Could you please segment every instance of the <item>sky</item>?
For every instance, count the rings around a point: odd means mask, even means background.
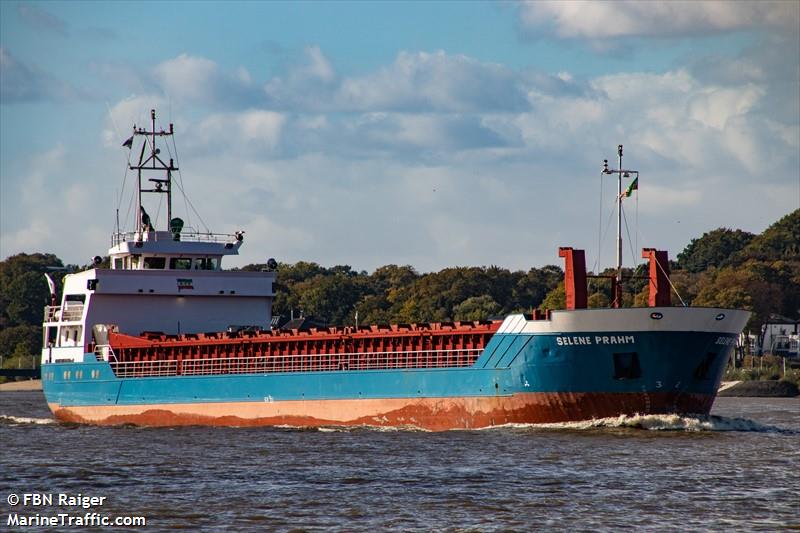
[[[499,266],[517,270],[559,263],[558,246],[586,249],[590,269],[614,263],[616,181],[600,173],[604,158],[616,169],[616,145],[624,144],[623,168],[639,171],[639,191],[625,201],[625,265],[641,262],[637,247],[665,248],[673,259],[692,239],[721,226],[757,233],[800,206],[800,1],[749,1],[325,2],[16,2],[0,2],[0,259],[20,252],[53,252],[67,263],[87,264],[94,255],[106,255],[118,212],[122,229],[131,229],[131,172],[125,173],[130,151],[122,146],[134,124],[145,126],[151,109],[156,109],[160,128],[175,123],[175,154],[185,195],[174,198],[175,214],[196,230],[224,233],[246,231],[239,257],[227,259],[227,267],[262,262],[271,257],[284,262],[309,261],[370,271],[385,264],[410,264],[423,273],[453,266]],[[148,208],[158,227],[166,225],[164,210],[155,203]]]

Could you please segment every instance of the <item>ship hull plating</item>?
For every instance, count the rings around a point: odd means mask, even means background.
[[[110,363],[87,353],[82,362],[44,364],[42,371],[45,396],[57,419],[67,422],[109,425],[134,424],[153,426],[192,425],[256,426],[260,425],[322,426],[353,425],[417,427],[432,430],[476,428],[507,424],[563,422],[636,414],[708,414],[737,335],[747,315],[737,316],[735,324],[702,331],[666,330],[662,323],[674,316],[675,321],[709,315],[709,324],[718,325],[719,310],[662,310],[649,328],[639,328],[636,321],[649,320],[652,308],[624,314],[628,328],[579,330],[579,324],[620,317],[620,313],[600,315],[591,311],[565,315],[572,323],[555,317],[552,323],[539,323],[511,316],[496,332],[472,366],[455,368],[400,368],[299,372],[260,372],[230,374],[117,377]],[[550,332],[529,331],[547,326]],[[553,323],[559,326],[558,333],[553,333]]]
[[[57,419],[63,422],[100,425],[133,424],[147,426],[167,426],[198,425],[243,427],[254,426],[296,426],[300,427],[355,426],[380,426],[419,428],[433,431],[480,428],[509,424],[551,423],[620,416],[625,413],[656,414],[677,413],[708,414],[714,400],[715,394],[641,393],[521,393],[506,397],[335,400],[284,401],[280,402],[225,402],[152,405],[77,406],[67,407],[49,404]]]

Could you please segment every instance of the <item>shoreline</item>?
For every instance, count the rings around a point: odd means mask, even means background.
[[[723,382],[718,390],[718,397],[782,397],[791,398],[800,395],[797,385],[791,382],[776,380],[751,380],[749,381],[741,381]]]
[[[42,391],[42,383],[40,379],[36,380],[13,381],[0,384],[0,392],[34,391]]]

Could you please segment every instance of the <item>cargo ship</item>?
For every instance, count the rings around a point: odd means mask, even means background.
[[[622,146],[619,150],[619,169],[603,166],[602,174],[617,174],[617,273],[611,281],[614,298],[610,309],[587,309],[587,276],[584,251],[565,247],[558,250],[565,263],[566,309],[509,315],[502,320],[307,328],[272,328],[275,268],[254,272],[222,269],[223,258],[237,254],[244,241],[244,232],[227,235],[196,231],[171,214],[177,166],[156,147],[174,135],[174,126],[158,130],[154,110],[147,128],[134,126],[133,135],[124,145],[138,153],[138,162],[127,166],[137,174],[135,224],[130,232],[113,232],[108,268],[95,267],[65,276],[60,304],[55,296],[44,312],[41,374],[46,400],[55,417],[64,422],[105,425],[132,424],[152,426],[197,425],[254,426],[393,426],[440,430],[481,428],[506,424],[549,423],[638,414],[709,413],[730,354],[749,316],[748,311],[672,306],[667,253],[653,249],[642,250],[649,263],[649,307],[623,308],[621,304],[622,268],[621,240],[622,179],[636,173],[622,168]],[[144,208],[145,195],[166,196],[167,227],[158,228]]]

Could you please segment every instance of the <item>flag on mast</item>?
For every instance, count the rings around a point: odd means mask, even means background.
[[[122,145],[124,147],[126,147],[130,149],[132,148],[132,146],[134,138],[132,135],[130,138],[125,141]]]
[[[56,299],[56,287],[54,282],[52,278],[47,273],[43,273],[46,278],[48,285],[51,297],[51,305],[55,305]]]
[[[633,191],[638,191],[638,175],[630,184],[625,191],[622,192],[619,198],[621,199],[624,197],[629,197],[632,195]]]

